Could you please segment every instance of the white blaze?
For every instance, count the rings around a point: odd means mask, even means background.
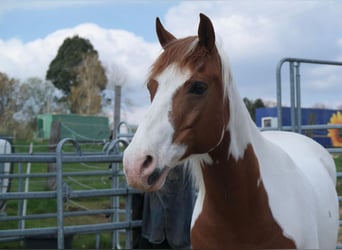
[[[124,157],[128,159],[132,162],[136,159],[145,155],[151,155],[157,162],[157,167],[162,168],[166,166],[173,167],[178,163],[179,158],[183,155],[186,150],[186,146],[177,144],[172,144],[174,129],[169,118],[170,113],[172,110],[172,100],[175,93],[180,86],[190,78],[190,71],[184,69],[180,71],[176,64],[171,64],[159,75],[155,79],[158,83],[158,88],[151,105],[148,110],[143,120],[139,126],[132,141],[126,150]]]

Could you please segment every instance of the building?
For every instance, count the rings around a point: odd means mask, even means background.
[[[59,121],[61,124],[60,139],[65,138],[72,138],[77,140],[84,141],[104,140],[108,139],[110,134],[109,125],[109,121],[107,117],[99,116],[82,115],[74,114],[41,114],[37,116],[37,130],[38,138],[45,139],[49,139],[51,131],[51,125],[53,121]]]

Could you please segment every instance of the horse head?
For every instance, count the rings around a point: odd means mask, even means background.
[[[224,77],[222,73],[222,63],[218,49],[215,42],[215,34],[213,26],[209,18],[200,13],[200,21],[198,29],[198,35],[178,39],[164,28],[157,17],[156,22],[156,32],[163,51],[152,66],[147,82],[147,86],[150,94],[151,104],[132,141],[124,153],[124,169],[129,186],[145,191],[154,191],[161,188],[170,169],[193,157],[206,158],[205,155],[216,148],[221,141],[225,133],[229,117],[228,100],[225,96]]]

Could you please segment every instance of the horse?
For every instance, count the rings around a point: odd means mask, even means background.
[[[279,131],[268,131],[260,132],[251,118],[237,90],[226,54],[217,40],[212,21],[205,15],[201,13],[197,36],[191,36],[179,39],[165,29],[157,17],[156,22],[156,34],[163,50],[151,67],[146,83],[150,94],[151,103],[131,142],[124,152],[123,163],[128,185],[145,192],[154,191],[162,188],[169,171],[178,164],[186,163],[191,170],[197,184],[198,195],[192,215],[191,230],[191,244],[193,248],[215,249],[232,248],[317,248],[332,249],[336,247],[339,223],[338,200],[336,190],[336,170],[332,156],[318,143],[306,136],[291,132]]]

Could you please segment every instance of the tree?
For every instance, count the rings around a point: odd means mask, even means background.
[[[87,114],[96,114],[100,112],[101,106],[101,97],[100,92],[105,89],[107,81],[104,69],[99,61],[97,53],[92,52],[83,55],[82,61],[74,70],[78,76],[77,80],[79,84],[75,86],[72,86],[70,96],[70,108],[72,113]]]
[[[0,122],[1,126],[0,127],[1,133],[7,132],[12,130],[12,129],[15,125],[15,123],[13,119],[13,115],[15,111],[16,105],[16,99],[14,95],[15,90],[18,84],[18,80],[12,79],[14,78],[10,78],[4,73],[0,72]]]
[[[66,112],[65,106],[59,102],[59,90],[55,88],[53,84],[49,81],[44,81],[40,78],[32,77],[21,83],[19,88],[15,91],[16,99],[16,111],[12,117],[19,122],[31,122],[35,120],[37,115],[41,113],[58,112]]]
[[[11,97],[15,87],[16,81],[15,79],[11,79],[5,74],[1,72],[0,73],[0,114],[1,114],[5,111],[6,107],[8,107],[13,99]]]
[[[80,64],[83,58],[83,54],[87,53],[96,52],[93,47],[89,40],[79,37],[77,35],[71,38],[66,38],[63,43],[59,48],[56,56],[51,62],[48,70],[46,76],[46,80],[51,80],[54,85],[59,89],[63,90],[65,94],[69,94],[72,86],[77,85],[77,76],[75,71],[74,73],[74,68]]]
[[[107,81],[106,74],[98,57],[98,53],[94,48],[90,41],[79,36],[75,36],[71,38],[66,38],[60,47],[56,56],[51,62],[45,78],[51,80],[56,87],[62,90],[66,96],[65,100],[69,103],[69,106],[72,113],[90,114],[94,114],[100,110],[101,100],[98,101],[97,95],[100,95],[101,90],[105,89]]]
[[[245,97],[244,99],[243,97],[243,102],[244,102],[251,116],[251,117],[255,122],[256,116],[256,109],[259,108],[265,107],[265,106],[262,100],[260,99],[259,98],[254,101],[249,99]]]

